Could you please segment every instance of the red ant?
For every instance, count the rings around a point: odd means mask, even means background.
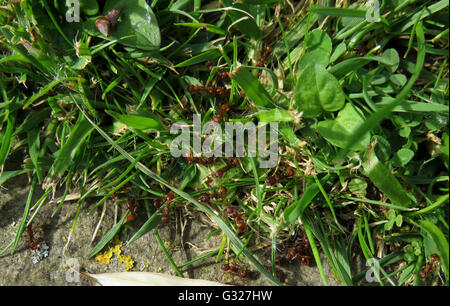
[[[29,240],[28,245],[31,250],[36,250],[38,245],[34,238],[34,234],[33,232],[32,225],[31,223],[27,226],[26,231],[29,237]]]
[[[257,67],[263,67],[266,60],[269,55],[272,51],[272,47],[268,45],[266,45],[264,54],[261,57],[257,65]]]
[[[167,224],[169,221],[170,216],[169,205],[167,205],[164,207],[162,221],[163,224]]]
[[[310,246],[309,241],[306,239],[302,240],[304,241],[294,243],[294,245],[290,248],[289,248],[285,258],[290,262],[296,258],[299,258],[302,265],[307,266],[309,265],[309,258],[310,258],[307,254],[308,250],[309,252]]]
[[[224,71],[223,72],[219,71],[217,74],[220,79],[224,80],[229,79],[229,75],[228,72]]]
[[[163,213],[162,222],[163,224],[167,224],[169,222],[170,214],[170,203],[174,200],[175,196],[174,191],[170,191],[165,199],[163,198],[158,199],[154,201],[154,205],[156,209],[159,209],[166,201],[167,203],[165,207],[164,206]]]
[[[227,194],[227,189],[225,187],[221,187],[219,190],[219,195],[224,196]]]
[[[210,199],[212,198],[210,194],[206,193],[202,194],[201,194],[199,198],[200,201],[205,203],[209,203]]]
[[[225,173],[232,168],[233,168],[239,165],[239,160],[236,156],[231,162],[227,161],[227,166],[223,168],[218,170],[215,174],[215,177],[220,178],[222,177],[224,173]]]
[[[158,209],[163,205],[164,201],[164,199],[157,199],[154,201],[154,205],[156,209]]]
[[[173,201],[175,194],[174,196],[174,191],[171,191],[168,193],[167,200],[169,203]]]
[[[135,220],[136,216],[135,209],[136,209],[135,204],[135,200],[133,199],[128,199],[127,203],[128,209],[130,213],[127,217],[127,221],[131,221]]]
[[[310,245],[308,239],[305,238],[301,240],[293,243],[289,241],[286,247],[283,243],[281,246],[281,252],[283,253],[280,257],[276,258],[276,264],[290,263],[297,258],[299,259],[300,263],[304,266],[309,266],[310,262]],[[287,251],[286,249],[287,246]]]
[[[423,267],[422,271],[418,274],[420,278],[424,279],[425,278],[426,278],[428,274],[432,269],[434,265],[434,263],[438,261],[439,259],[438,255],[436,254],[432,254],[431,256],[431,260],[429,264]]]
[[[280,270],[276,270],[275,273],[276,273],[276,277],[280,282],[284,283],[286,280],[285,274],[281,271]],[[272,268],[267,265],[264,265],[265,269],[269,271],[272,271]]]
[[[190,163],[195,163],[205,165],[211,164],[214,160],[212,157],[208,158],[204,157],[194,157],[190,154],[192,153],[187,153],[186,157],[185,157],[189,164]]]
[[[222,196],[226,195],[227,191],[228,190],[224,187],[219,188],[219,192],[214,191],[212,194],[204,193],[200,195],[199,199],[200,201],[205,203],[209,203],[211,199],[215,198],[218,199]]]
[[[236,210],[230,207],[227,207],[224,209],[224,213],[229,217],[235,220],[236,225],[238,233],[241,233],[245,231],[246,227],[246,222],[241,218]]]
[[[227,104],[223,104],[220,109],[218,114],[214,119],[215,122],[220,123],[222,121],[223,117],[230,109],[228,105]]]
[[[208,61],[205,63],[205,66],[210,70],[214,69],[213,68],[213,66],[212,62]]]
[[[221,267],[221,268],[224,272],[229,273],[233,275],[237,275],[242,279],[246,279],[249,273],[249,272],[247,269],[243,268],[239,268],[237,265],[233,264],[223,264]]]
[[[289,168],[285,170],[285,174],[271,176],[266,179],[266,184],[270,186],[273,186],[277,184],[280,180],[288,178],[293,177],[295,173],[293,169]]]
[[[164,207],[162,221],[163,224],[167,224],[169,222],[170,214],[170,204],[174,199],[175,196],[174,191],[170,191],[167,196],[166,201],[168,202],[166,206]]]
[[[217,86],[213,86],[189,85],[187,89],[191,94],[199,93],[203,92],[208,95],[211,96],[218,95],[216,96],[225,95],[225,97],[229,97],[231,90],[224,87]]]

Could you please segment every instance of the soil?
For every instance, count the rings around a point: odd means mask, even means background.
[[[57,204],[49,199],[43,206],[33,222],[34,239],[41,245],[48,245],[48,250],[40,250],[41,258],[36,263],[36,255],[39,251],[30,250],[27,232],[23,235],[13,255],[9,250],[0,257],[0,286],[21,285],[53,286],[91,285],[85,277],[75,277],[69,266],[77,265],[82,270],[92,273],[125,272],[125,265],[120,263],[115,254],[109,265],[102,265],[93,257],[89,259],[88,254],[108,230],[114,225],[116,206],[111,200],[107,204],[107,211],[96,238],[92,244],[91,239],[101,215],[101,208],[88,215],[88,211],[99,199],[89,199],[84,203],[68,247],[65,247],[77,209],[76,201],[63,203],[61,210],[55,216],[51,216]],[[218,234],[206,240],[213,229],[197,216],[190,217],[182,231],[180,224],[181,213],[178,212],[177,221],[159,228],[159,233],[174,261],[178,264],[194,259],[208,251],[216,249],[220,246],[221,238]],[[154,235],[151,231],[128,246],[126,242],[145,221],[144,216],[140,215],[126,226],[127,230],[119,238],[123,241],[122,254],[131,256],[135,263],[131,271],[142,271],[166,273],[172,275],[176,274],[162,251]],[[22,216],[30,186],[26,174],[6,182],[0,189],[0,251],[13,240]],[[221,270],[221,263],[215,263],[215,255],[182,269],[183,274],[188,277],[238,285],[272,285],[265,277],[260,275],[252,265],[244,261],[238,264],[246,267],[250,272],[246,279],[234,278]],[[286,277],[286,285],[309,286],[319,286],[323,285],[317,268],[312,261],[311,266],[303,266],[297,261],[281,268]],[[329,285],[339,285],[326,259],[322,258]],[[269,264],[269,255],[260,250],[255,252],[256,257],[264,264]],[[43,193],[38,186],[31,205],[35,203]],[[124,213],[123,209],[118,209],[118,219]]]

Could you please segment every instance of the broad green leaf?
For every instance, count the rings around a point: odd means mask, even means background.
[[[403,219],[402,215],[398,214],[395,220],[395,222],[397,227],[401,227],[402,223],[403,223]]]
[[[407,77],[403,74],[392,74],[389,79],[390,79],[390,81],[396,85],[401,87],[405,85],[407,81]]]
[[[290,122],[295,120],[294,116],[289,112],[283,109],[273,108],[275,109],[260,111],[256,114],[257,119],[258,118],[259,122]]]
[[[393,48],[389,49],[388,49],[384,52],[382,57],[386,59],[388,63],[387,65],[387,69],[392,73],[394,73],[397,69],[399,65],[400,59],[397,51]]]
[[[120,114],[106,109],[106,113],[110,115],[119,121],[123,123],[129,127],[139,130],[144,130],[151,129],[160,130],[165,128],[157,116],[153,114],[145,114],[147,115],[139,114]]]
[[[253,76],[248,68],[241,66],[234,71],[232,75],[232,79],[238,83],[238,84],[252,102],[258,106],[262,106],[265,107],[273,104],[271,96],[269,94],[261,84],[258,79]]]
[[[376,155],[372,149],[368,154],[366,160],[364,160],[363,165],[366,174],[375,186],[379,188],[392,202],[393,204],[398,205],[404,207],[408,207],[411,205],[411,201],[403,187],[392,173],[386,167],[383,163],[379,161]]]
[[[329,55],[331,54],[332,48],[332,41],[328,34],[320,29],[316,29],[309,33],[307,38],[305,41],[306,46],[309,52],[311,52],[317,50],[321,50]]]
[[[349,182],[348,187],[348,188],[352,193],[363,196],[366,194],[367,183],[364,179],[360,178],[354,178]]]
[[[345,102],[345,95],[340,85],[335,77],[330,73],[320,64],[310,64],[301,73],[297,81],[294,92],[294,106],[296,110],[305,112],[302,114],[306,118],[318,117],[324,111],[336,111],[342,108]]]
[[[395,153],[392,161],[394,166],[401,167],[405,166],[414,156],[414,152],[412,150],[404,148],[401,149]]]
[[[392,219],[390,220],[386,223],[384,225],[384,229],[385,231],[389,231],[393,228],[395,221],[396,220],[392,220]]]
[[[313,63],[319,64],[325,67],[329,64],[329,60],[330,61],[328,52],[327,52],[322,49],[316,49],[316,50],[309,52],[302,56],[302,57],[299,62],[298,67],[299,74],[310,64],[315,64]]]
[[[343,109],[339,112],[335,120],[327,120],[319,122],[317,126],[320,134],[328,141],[334,145],[343,148],[345,147],[347,140],[357,129],[365,120],[351,103],[347,103]],[[370,140],[370,135],[366,134],[365,136],[355,143],[352,149],[359,151],[364,150],[369,146]]]
[[[88,19],[84,24],[85,29],[89,34],[105,38],[111,41],[115,40],[119,40],[121,44],[131,47],[146,50],[155,51],[159,50],[161,40],[158,22],[150,7],[145,0],[127,1],[129,0],[108,0],[105,5],[103,15],[107,15],[112,9],[118,8],[122,9],[119,20],[115,27],[110,30],[110,36],[106,37],[97,30],[95,26],[95,21],[98,17]]]

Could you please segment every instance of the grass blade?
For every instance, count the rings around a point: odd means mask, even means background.
[[[101,251],[114,237],[118,232],[126,219],[126,218],[129,213],[129,211],[127,211],[122,217],[119,222],[112,227],[92,250],[89,254],[87,258],[91,258]]]

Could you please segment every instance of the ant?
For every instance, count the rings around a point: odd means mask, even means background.
[[[293,169],[289,168],[285,170],[285,174],[270,176],[266,179],[266,184],[270,186],[273,186],[277,184],[280,180],[293,177],[295,173]]]
[[[233,276],[237,275],[238,276],[242,279],[246,279],[249,274],[249,272],[248,270],[244,268],[240,268],[235,264],[234,263],[230,264],[226,263],[227,264],[222,264],[221,268],[225,273],[230,274]]]
[[[212,194],[204,193],[199,196],[199,199],[200,201],[205,203],[209,203],[211,199],[215,198],[218,199],[222,196],[225,196],[227,192],[227,190],[225,187],[221,187],[219,190],[219,192],[214,191]]]
[[[310,244],[307,238],[304,238],[299,241],[293,242],[286,242],[281,245],[281,251],[282,255],[276,258],[276,264],[290,263],[294,260],[298,258],[300,262],[303,266],[309,266],[310,262]]]
[[[228,72],[224,71],[218,71],[216,75],[216,77],[222,80],[226,80],[229,79],[229,76]],[[213,64],[209,61],[208,60],[205,64],[205,65],[208,69],[208,70],[212,71],[214,67],[213,68]]]
[[[128,207],[127,207],[130,213],[127,217],[127,221],[134,221],[136,217],[136,213],[135,211],[136,207],[135,204],[135,200],[133,199],[128,199],[127,204]]]
[[[187,155],[185,157],[189,164],[190,163],[194,163],[199,164],[206,165],[210,164],[214,162],[214,160],[212,157],[208,158],[204,157],[194,157],[190,154],[192,153],[187,153]]]
[[[164,199],[160,198],[161,199],[157,199],[154,201],[154,205],[156,209],[159,209],[163,204],[165,202]]]
[[[289,248],[287,253],[284,257],[290,262],[296,258],[299,258],[301,264],[305,266],[309,266],[310,260],[309,261],[310,258],[308,254],[310,247],[309,241],[305,237],[305,239],[299,242],[295,242],[293,246]]]
[[[235,220],[236,225],[238,233],[241,233],[245,231],[246,227],[246,222],[240,217],[238,212],[234,209],[230,207],[226,207],[224,210],[224,213],[229,217]]]
[[[267,58],[272,51],[273,50],[271,46],[267,45],[266,46],[264,50],[265,51],[264,53],[261,57],[257,65],[257,67],[263,67]]]
[[[231,162],[227,161],[227,166],[215,172],[215,177],[220,178],[222,177],[224,173],[225,173],[232,168],[237,167],[239,164],[239,160],[236,156]]]
[[[214,96],[215,95],[220,96],[224,95],[225,97],[229,97],[231,90],[224,87],[218,86],[213,86],[189,85],[187,89],[192,94],[190,95],[197,93],[203,93],[210,96]]]
[[[425,278],[426,278],[428,274],[432,269],[434,265],[434,263],[438,261],[439,259],[438,255],[436,254],[432,254],[431,256],[431,260],[429,264],[423,267],[422,271],[418,274],[420,278],[424,279]]]
[[[280,282],[285,283],[286,279],[286,278],[285,274],[281,271],[279,270],[274,271],[276,272],[276,277]],[[272,268],[270,266],[266,265],[264,265],[264,268],[269,271],[272,271]]]
[[[174,192],[172,189],[168,194],[167,198],[167,202],[169,202],[169,203],[173,201],[174,199]]]
[[[174,191],[170,191],[167,196],[166,201],[168,202],[166,206],[164,207],[162,221],[163,224],[167,224],[169,222],[170,214],[170,204],[174,199],[175,196]]]
[[[220,109],[218,114],[214,119],[214,121],[220,124],[222,120],[224,115],[230,110],[229,106],[227,104],[223,104]]]
[[[37,241],[35,240],[33,231],[32,227],[32,223],[31,223],[27,226],[26,231],[29,237],[28,245],[31,250],[36,250],[38,246]]]
[[[170,214],[170,203],[173,202],[173,201],[175,197],[174,191],[170,191],[165,199],[163,198],[158,199],[154,201],[154,205],[156,209],[159,209],[166,201],[167,203],[168,204],[164,207],[163,212],[162,222],[163,224],[167,224],[169,222]]]

